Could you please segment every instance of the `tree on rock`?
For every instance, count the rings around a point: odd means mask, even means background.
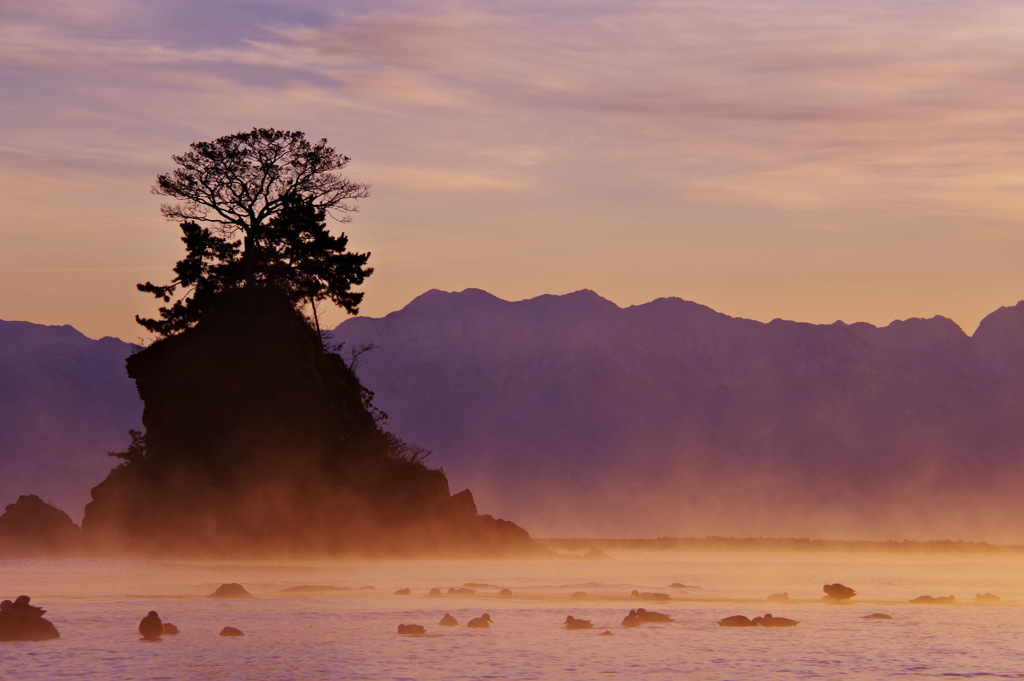
[[[351,290],[373,272],[366,265],[370,254],[348,252],[346,234],[331,235],[326,226],[327,216],[346,223],[357,209],[354,201],[368,196],[368,186],[352,181],[340,173],[351,160],[327,145],[326,138],[312,144],[302,132],[256,128],[205,142],[192,143],[189,152],[171,157],[180,166],[171,173],[159,175],[153,192],[182,202],[161,206],[163,216],[180,222],[186,255],[174,268],[175,277],[168,285],[138,284],[138,288],[172,305],[159,309],[159,319],[135,318],[147,330],[165,335],[177,334],[194,325],[219,292],[248,286],[271,285],[286,292],[296,306],[310,305],[315,319],[317,302],[327,298],[354,315],[364,294]]]
[[[173,305],[160,309],[160,318],[138,321],[163,336],[125,361],[144,405],[145,433],[132,431],[128,451],[113,453],[122,461],[94,488],[82,522],[82,534],[98,551],[155,556],[249,556],[370,554],[407,555],[464,551],[493,553],[535,551],[531,537],[519,526],[478,513],[468,492],[452,497],[444,471],[426,467],[427,450],[405,443],[384,429],[384,419],[352,368],[339,354],[328,351],[303,309],[325,298],[354,313],[363,295],[352,290],[370,274],[366,254],[348,253],[346,237],[330,235],[325,224],[331,213],[345,221],[368,189],[337,174],[349,161],[325,143],[309,144],[302,133],[258,129],[192,145],[190,153],[174,157],[180,168],[159,178],[154,191],[183,201],[163,208],[166,217],[179,219],[186,251],[170,284],[138,286]]]

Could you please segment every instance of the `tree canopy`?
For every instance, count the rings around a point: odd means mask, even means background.
[[[332,235],[326,227],[327,216],[346,223],[357,209],[354,201],[368,196],[368,186],[350,180],[339,173],[351,160],[327,145],[326,138],[312,144],[303,132],[256,128],[205,142],[193,143],[186,154],[171,156],[179,167],[158,177],[153,192],[182,202],[162,205],[160,210],[167,219],[179,220],[187,255],[174,266],[175,277],[168,285],[138,284],[138,288],[172,305],[159,309],[159,319],[135,318],[146,329],[166,335],[178,333],[193,325],[220,291],[246,286],[271,285],[285,291],[296,306],[311,305],[315,316],[317,302],[327,298],[354,315],[364,294],[351,290],[373,272],[366,265],[370,253],[349,253],[346,234]]]

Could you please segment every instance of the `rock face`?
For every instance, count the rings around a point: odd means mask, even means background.
[[[4,514],[0,516],[0,557],[54,556],[74,554],[80,550],[80,531],[66,513],[44,502],[37,495],[21,495],[15,503],[7,505]]]
[[[144,403],[145,452],[127,460],[94,489],[83,520],[84,535],[111,550],[129,547],[146,554],[285,554],[505,552],[531,551],[533,544],[526,532],[514,524],[475,514],[474,506],[450,495],[445,474],[395,452],[394,440],[377,425],[360,382],[339,356],[323,351],[319,337],[284,297],[269,289],[251,289],[224,296],[208,317],[186,333],[159,341],[128,359],[128,370]]]

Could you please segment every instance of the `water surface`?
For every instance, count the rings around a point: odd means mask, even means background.
[[[617,679],[954,679],[959,678],[1024,679],[1024,557],[947,554],[908,557],[883,553],[843,555],[713,552],[696,554],[624,553],[604,562],[572,559],[531,562],[355,562],[307,565],[211,565],[105,560],[61,559],[0,561],[0,597],[30,594],[63,635],[53,642],[0,642],[0,679],[39,680],[82,678],[113,681],[152,679]],[[717,627],[717,619],[736,614],[754,616],[767,612],[799,620],[798,627],[783,629]],[[136,627],[150,609],[178,626],[182,634],[153,643],[141,642]],[[640,606],[672,615],[675,622],[627,630],[618,624],[630,609]],[[821,586],[835,581],[854,587],[860,594],[845,606],[823,602]],[[463,623],[487,611],[495,622],[491,629],[447,628],[436,625],[446,611]],[[206,597],[224,582],[241,582],[255,597],[247,600],[219,600]],[[914,605],[907,601],[922,594],[957,597],[955,606]],[[567,631],[561,625],[567,615],[594,621],[595,630]],[[668,602],[636,602],[629,595],[632,590],[669,594]],[[428,629],[424,637],[398,636],[399,623],[419,623]],[[975,605],[975,594],[991,592],[1001,597],[995,605]],[[311,592],[282,591],[300,585],[334,586],[339,590]],[[247,634],[240,639],[217,636],[224,626],[235,626]],[[447,595],[448,588],[476,584],[473,595]],[[865,620],[862,616],[876,612],[891,614],[893,620]],[[789,602],[768,602],[768,595],[788,591]],[[576,591],[589,594],[587,601],[571,600]],[[428,596],[430,588],[440,588],[445,596]],[[513,597],[499,596],[501,588],[511,589]],[[413,595],[394,595],[407,587]]]

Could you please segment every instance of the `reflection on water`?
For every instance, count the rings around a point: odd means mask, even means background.
[[[40,560],[0,561],[4,599],[28,593],[62,632],[59,640],[37,643],[0,643],[1,678],[44,680],[79,676],[92,679],[541,679],[934,678],[1024,678],[1024,556],[938,555],[905,559],[891,554],[829,555],[727,553],[676,555],[620,554],[607,561],[357,563],[321,565],[201,565],[95,560]],[[751,617],[769,612],[801,622],[793,628],[720,628],[716,620],[739,613]],[[139,641],[138,622],[151,609],[178,626],[182,634],[152,643]],[[673,623],[622,628],[624,614],[639,605],[671,615]],[[823,603],[822,585],[837,582],[853,586],[859,594],[847,606]],[[224,582],[241,582],[256,598],[240,600],[214,600],[207,596]],[[959,605],[915,605],[907,601],[923,595],[956,595]],[[563,626],[568,615],[593,621],[596,629],[569,631]],[[399,623],[423,624],[426,636],[398,636]],[[470,629],[463,624],[485,612],[494,620],[490,629]],[[669,601],[638,602],[631,591],[669,594]],[[244,638],[222,638],[216,634],[227,625],[243,630]],[[447,611],[464,625],[450,628],[437,625]],[[974,604],[978,593],[999,595],[994,604]],[[474,594],[448,595],[450,587],[473,588]],[[891,614],[892,620],[863,619],[876,611]],[[302,585],[340,588],[283,591]],[[768,600],[768,596],[785,592],[790,600]],[[407,587],[412,595],[394,595]]]

